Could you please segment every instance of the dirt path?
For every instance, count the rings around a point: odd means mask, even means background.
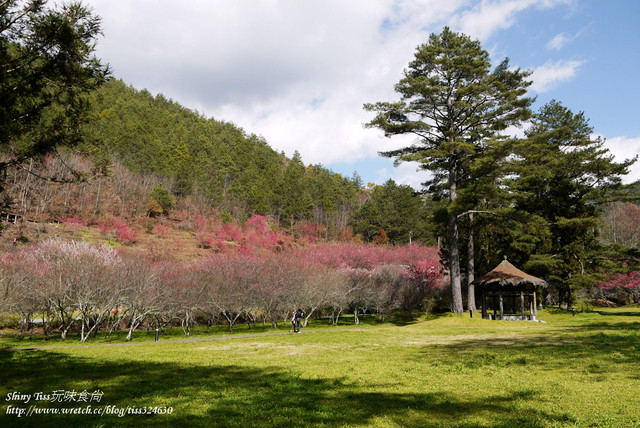
[[[131,342],[117,343],[99,344],[77,345],[63,345],[41,346],[22,348],[6,348],[0,349],[0,352],[34,351],[56,349],[85,348],[129,346],[152,345],[156,345],[170,343],[188,343],[213,341],[232,340],[246,338],[250,338],[274,336],[289,335],[295,333],[287,332],[275,332],[271,333],[245,334],[234,336],[206,337],[181,339],[175,340],[161,340],[157,342]],[[334,329],[310,330],[303,332],[303,334],[342,331],[360,331],[370,329],[386,328],[391,326],[368,326],[366,327],[357,327]]]

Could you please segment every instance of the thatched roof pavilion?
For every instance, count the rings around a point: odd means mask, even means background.
[[[481,290],[482,298],[482,317],[488,319],[513,320],[537,320],[536,293],[536,286],[546,287],[547,283],[543,280],[528,274],[515,267],[505,258],[496,268],[475,281]],[[494,314],[488,314],[489,306],[494,309]],[[519,309],[516,300],[520,302]],[[528,313],[524,308],[528,308]]]
[[[476,283],[483,285],[516,286],[524,284],[531,284],[535,286],[541,286],[546,287],[547,283],[543,280],[528,274],[515,267],[505,258],[497,267],[476,281]]]

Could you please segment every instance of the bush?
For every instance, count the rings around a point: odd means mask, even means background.
[[[173,198],[170,193],[163,185],[159,184],[153,188],[150,194],[150,198],[154,200],[162,209],[165,212],[173,208],[174,202]]]

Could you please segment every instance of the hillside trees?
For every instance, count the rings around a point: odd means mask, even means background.
[[[100,19],[79,3],[72,3],[48,9],[44,0],[23,1],[9,0],[0,3],[0,149],[4,155],[0,164],[0,174],[10,166],[19,166],[26,160],[52,152],[56,147],[62,145],[73,146],[83,139],[81,127],[86,118],[88,93],[103,83],[109,71],[94,55],[95,41],[100,32]],[[0,181],[0,190],[5,186]]]
[[[524,97],[529,83],[526,79],[529,74],[518,69],[511,69],[506,59],[491,72],[488,53],[481,47],[480,42],[446,28],[439,34],[432,34],[428,42],[418,47],[414,59],[394,89],[402,96],[399,102],[381,102],[365,105],[365,109],[375,112],[376,116],[367,126],[382,129],[387,137],[403,134],[411,134],[417,137],[416,143],[408,147],[381,153],[384,156],[395,158],[395,162],[416,161],[421,163],[421,168],[435,172],[435,179],[445,183],[449,201],[448,210],[448,242],[450,277],[453,299],[453,312],[462,313],[459,248],[459,208],[456,204],[458,193],[465,185],[465,173],[475,154],[488,138],[512,125],[517,125],[530,114],[528,108],[533,100]]]
[[[371,242],[383,229],[387,235],[390,243],[404,244],[409,243],[410,239],[426,243],[432,241],[431,230],[428,229],[428,211],[424,197],[418,194],[409,185],[398,185],[393,180],[389,180],[380,186],[376,186],[372,189],[370,197],[353,215],[352,223],[355,233],[361,234],[366,242]]]
[[[296,151],[284,170],[283,177],[278,183],[276,193],[276,203],[278,215],[281,223],[287,227],[291,227],[298,220],[308,218],[313,209],[313,202],[308,191],[304,185],[305,167],[301,159],[300,154]]]
[[[603,211],[602,218],[601,238],[606,242],[614,244],[618,244],[628,248],[640,248],[640,206],[630,202],[616,202],[608,205]]]
[[[158,175],[175,197],[175,207],[186,197],[204,201],[210,208],[231,214],[236,220],[243,221],[253,213],[275,218],[278,225],[287,226],[312,222],[321,225],[326,237],[334,237],[349,223],[351,212],[358,206],[359,181],[333,173],[320,165],[305,166],[300,155],[295,153],[291,160],[272,149],[262,137],[247,133],[232,123],[206,118],[159,94],[155,96],[145,90],[136,90],[117,79],[113,79],[92,94],[92,123],[85,126],[84,131],[90,144],[83,146],[86,151],[99,151],[137,173]]]

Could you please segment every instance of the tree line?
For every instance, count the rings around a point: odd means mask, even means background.
[[[434,249],[417,245],[396,248],[341,244],[311,246],[277,254],[269,252],[259,254],[225,253],[194,262],[179,262],[174,259],[154,259],[133,253],[121,252],[109,247],[68,240],[50,239],[35,245],[6,251],[0,258],[0,313],[20,317],[21,332],[32,332],[37,319],[46,340],[55,329],[64,341],[70,332],[77,333],[82,342],[100,333],[108,337],[113,331],[127,330],[127,341],[140,326],[164,328],[168,325],[180,325],[187,336],[195,324],[226,324],[231,333],[238,322],[271,324],[275,328],[289,320],[292,311],[302,307],[306,314],[305,322],[312,316],[327,316],[335,326],[343,312],[355,313],[355,323],[365,311],[375,314],[381,319],[394,310],[420,311],[431,310],[440,293],[442,276]]]

